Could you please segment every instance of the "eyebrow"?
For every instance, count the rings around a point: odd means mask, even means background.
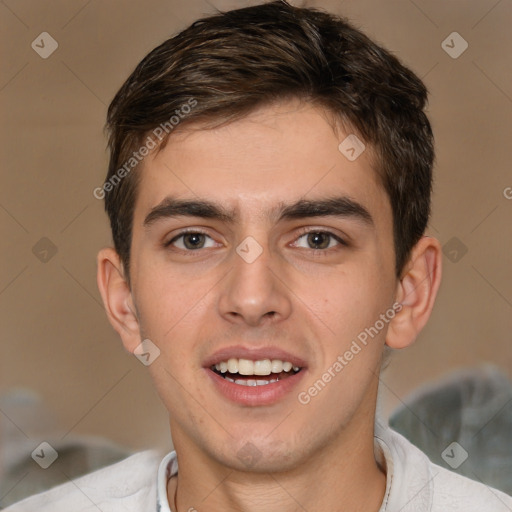
[[[329,216],[356,219],[370,226],[374,225],[373,218],[367,209],[361,204],[346,196],[339,196],[330,198],[311,200],[301,199],[291,204],[280,203],[267,214],[271,218],[277,217],[277,221],[300,219],[312,217],[325,217]],[[172,197],[167,197],[151,210],[145,218],[143,225],[147,228],[159,220],[184,216],[189,217],[198,217],[218,220],[228,224],[234,224],[238,217],[235,210],[225,208],[224,206],[207,200],[183,200]]]

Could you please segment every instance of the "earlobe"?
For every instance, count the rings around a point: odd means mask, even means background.
[[[434,237],[423,236],[414,247],[397,286],[396,301],[402,305],[400,312],[398,312],[390,323],[386,337],[386,344],[392,348],[397,349],[404,348],[412,344],[429,319],[441,281],[442,255],[440,244]]]
[[[97,273],[97,282],[108,318],[111,324],[121,337],[124,346],[129,352],[133,352],[140,343],[140,333],[139,324],[130,288],[125,278],[121,261],[116,251],[112,248],[104,248],[98,253],[97,262],[98,266]]]

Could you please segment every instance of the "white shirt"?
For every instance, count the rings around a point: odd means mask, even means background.
[[[459,475],[430,462],[426,455],[399,434],[376,423],[375,432],[375,446],[376,460],[386,468],[387,480],[385,496],[379,512],[512,512],[512,498],[497,490]],[[177,457],[174,451],[162,458],[154,451],[144,451],[136,454],[116,464],[106,467],[37,495],[33,496],[7,508],[3,512],[99,512],[172,512],[167,499],[167,483],[169,478],[177,474],[178,468]]]

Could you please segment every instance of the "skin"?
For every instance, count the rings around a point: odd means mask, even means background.
[[[382,347],[403,348],[412,343],[429,318],[441,278],[441,251],[437,240],[425,236],[417,243],[400,277],[396,278],[391,205],[373,167],[370,147],[351,163],[337,148],[350,132],[333,128],[322,111],[311,105],[294,101],[261,108],[243,119],[215,129],[183,130],[172,135],[162,152],[148,156],[144,163],[134,218],[129,287],[115,249],[103,248],[98,257],[98,283],[110,321],[131,353],[143,339],[149,339],[160,349],[160,355],[148,368],[169,414],[171,431],[179,463],[179,476],[169,481],[168,494],[172,510],[245,511],[300,511],[342,510],[349,512],[379,510],[385,491],[385,470],[376,464],[373,449],[373,429]],[[202,364],[216,350],[235,345],[247,347],[280,347],[308,363],[298,388],[270,406],[246,406],[229,401],[215,389]],[[278,220],[271,209],[303,199],[323,199],[343,195],[363,206],[371,215],[372,223],[351,215]],[[378,320],[396,302],[403,304],[400,312],[307,404],[300,404],[296,394],[309,388],[349,347],[358,334]],[[237,215],[235,222],[197,217],[159,218],[145,226],[145,217],[170,194],[180,199],[206,199],[232,209]],[[236,247],[248,236],[253,237],[264,251],[250,264],[238,255]],[[205,233],[203,249],[187,249],[183,237],[164,247],[185,228]],[[250,441],[259,456],[249,468],[236,454]],[[346,245],[328,237],[315,243],[304,232],[327,231],[344,240]]]

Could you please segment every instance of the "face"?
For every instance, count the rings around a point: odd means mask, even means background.
[[[308,104],[288,103],[260,109],[246,118],[220,128],[175,133],[163,151],[145,160],[134,216],[131,262],[131,299],[137,315],[141,339],[150,339],[161,352],[149,368],[159,393],[168,410],[175,446],[199,451],[213,461],[232,468],[247,469],[247,463],[263,471],[293,468],[350,432],[372,426],[380,359],[387,327],[383,318],[394,302],[396,287],[391,205],[371,163],[369,148],[352,162],[337,148],[350,132],[336,134],[321,111]]]

